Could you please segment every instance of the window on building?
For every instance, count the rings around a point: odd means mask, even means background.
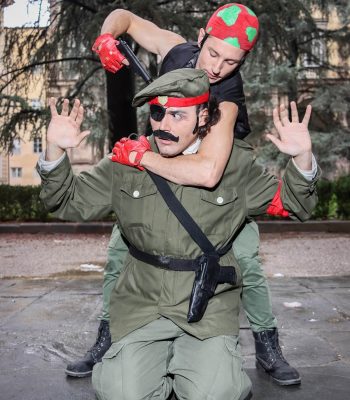
[[[37,65],[33,67],[32,71],[33,75],[37,75],[41,76],[43,73],[43,67],[41,65]]]
[[[40,100],[38,99],[34,99],[32,100],[31,101],[31,107],[36,110],[38,110],[42,108],[42,104]]]
[[[12,167],[11,170],[11,177],[14,178],[21,178],[22,176],[22,168],[20,167]]]
[[[37,137],[39,138],[34,138],[33,143],[33,149],[34,153],[41,153],[42,151],[42,138]]]
[[[310,48],[308,53],[303,55],[303,66],[309,68],[316,68],[322,65],[326,60],[326,46],[324,40],[320,39],[314,39],[311,43]]]
[[[21,144],[20,139],[14,139],[13,141],[11,153],[13,154],[11,155],[17,155],[21,153]]]

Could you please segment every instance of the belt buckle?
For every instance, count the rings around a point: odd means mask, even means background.
[[[170,257],[168,256],[159,256],[159,260],[160,262],[163,266],[167,266],[167,268],[170,264]]]

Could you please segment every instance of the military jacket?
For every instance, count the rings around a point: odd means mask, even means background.
[[[94,220],[105,216],[112,210],[116,213],[120,230],[130,243],[147,253],[185,259],[193,259],[201,255],[201,251],[166,205],[147,172],[113,162],[106,157],[89,172],[84,172],[77,176],[73,174],[68,157],[53,170],[48,172],[38,170],[42,179],[42,188],[40,196],[46,206],[56,217],[67,220],[80,221]],[[219,284],[214,297],[210,300],[204,316],[198,323],[187,323],[187,313],[194,276],[192,271],[177,272],[164,270],[138,261],[128,254],[125,267],[112,294],[110,310],[112,340],[116,341],[131,332],[162,316],[170,319],[188,333],[200,339],[221,335],[238,334],[238,319],[240,295],[240,285]],[[252,147],[244,142],[236,140],[223,177],[214,189],[189,187],[170,183],[172,190],[215,247],[219,249],[228,243],[235,235],[247,216],[253,216],[265,213],[278,188],[278,179],[264,171],[255,161]],[[290,160],[285,171],[281,193],[283,205],[296,218],[303,221],[309,217],[317,201],[315,187],[316,177],[312,182],[305,180]],[[222,266],[234,265],[240,281],[239,267],[231,251],[219,260]]]

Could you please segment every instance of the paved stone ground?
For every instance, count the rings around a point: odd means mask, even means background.
[[[65,234],[59,233],[13,234],[0,234],[0,278],[7,277],[41,277],[69,275],[80,272],[82,264],[90,264],[103,267],[106,259],[106,251],[110,235],[104,234]],[[284,232],[286,233],[269,233],[261,234],[261,255],[267,276],[273,276],[277,273],[286,276],[325,276],[350,275],[350,233]]]
[[[0,399],[13,400],[90,400],[94,399],[90,379],[70,379],[65,376],[64,371],[66,364],[83,354],[93,342],[96,334],[101,306],[102,273],[81,272],[82,263],[103,266],[109,237],[104,235],[39,234],[27,235],[0,234],[0,288]],[[342,400],[350,397],[350,235],[329,233],[281,233],[277,234],[263,234],[261,253],[271,286],[274,310],[279,321],[280,336],[286,357],[302,373],[302,385],[298,387],[282,388],[273,384],[265,374],[255,369],[253,339],[243,314],[241,324],[241,343],[247,371],[253,382],[254,400],[296,399],[301,400]],[[296,301],[301,304],[298,308],[290,308],[285,305]]]
[[[96,334],[98,323],[97,318],[101,308],[101,279],[82,277],[78,278],[32,279],[0,279],[0,372],[0,398],[5,400],[69,400],[90,400],[94,399],[90,378],[79,379],[67,378],[63,372],[66,364],[80,356],[92,343]],[[291,399],[306,400],[343,400],[349,398],[350,388],[350,277],[301,278],[274,278],[270,280],[273,297],[274,310],[279,320],[281,341],[284,348],[284,353],[290,362],[299,369],[302,376],[302,385],[298,387],[283,388],[274,385],[265,374],[255,369],[254,360],[253,338],[242,315],[241,343],[247,371],[253,381],[254,399],[259,400]],[[297,308],[287,308],[282,303],[299,301],[302,305]]]

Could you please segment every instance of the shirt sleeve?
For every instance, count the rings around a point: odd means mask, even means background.
[[[292,161],[295,167],[308,181],[312,181],[315,177],[317,173],[317,163],[315,158],[313,154],[312,155],[312,166],[311,170],[306,171],[299,168],[296,164],[294,160],[294,158],[292,158]]]
[[[99,162],[90,172],[83,172],[78,175],[74,175],[67,155],[65,154],[62,161],[55,167],[49,171],[41,168],[38,161],[37,169],[42,181],[42,186],[40,194],[40,198],[46,207],[56,218],[73,221],[89,221],[99,219],[109,214],[112,210],[112,201],[114,169],[114,164],[106,157]]]
[[[45,153],[41,153],[39,157],[38,164],[39,169],[42,171],[50,172],[51,171],[54,169],[64,160],[65,156],[66,153],[65,153],[58,159],[53,161],[49,161],[45,160]]]

